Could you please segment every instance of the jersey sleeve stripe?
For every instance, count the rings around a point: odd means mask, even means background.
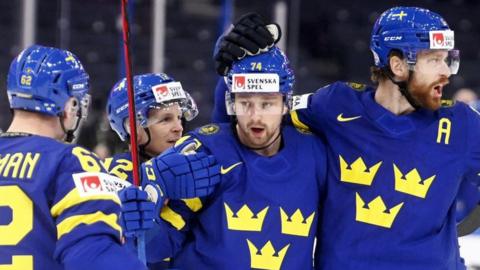
[[[64,235],[69,233],[75,228],[80,225],[84,224],[88,225],[93,224],[98,222],[102,222],[106,224],[115,230],[119,232],[119,237],[121,237],[122,231],[121,227],[117,224],[118,216],[115,214],[105,214],[100,211],[98,211],[92,214],[80,215],[71,216],[65,219],[57,225],[57,239],[59,239]]]
[[[200,198],[193,198],[191,199],[182,199],[190,210],[194,212],[198,212],[203,206],[202,201],[201,202]]]
[[[300,121],[300,120],[296,111],[291,111],[291,113],[290,113],[292,121],[295,127],[305,131],[309,131],[309,127],[307,125]]]
[[[57,217],[63,213],[67,209],[72,207],[89,201],[100,200],[109,200],[114,202],[119,205],[122,205],[117,195],[113,193],[109,194],[102,194],[85,196],[81,197],[76,187],[70,191],[70,192],[51,208],[50,212],[53,217]]]
[[[182,137],[178,140],[177,141],[174,146],[177,147],[181,145],[191,137],[190,135],[186,135]]]
[[[164,206],[161,211],[161,215],[160,213],[161,218],[168,222],[169,223],[178,230],[181,230],[185,225],[186,224],[182,216],[174,211],[168,206]]]

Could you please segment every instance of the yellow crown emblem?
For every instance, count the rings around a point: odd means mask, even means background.
[[[395,189],[396,191],[422,198],[425,198],[428,191],[430,187],[436,176],[436,174],[422,181],[422,180],[416,168],[412,170],[405,175],[404,175],[395,164],[393,164],[394,168],[395,182]]]
[[[285,234],[308,237],[311,226],[315,215],[315,211],[309,217],[305,219],[300,209],[297,209],[291,217],[288,216],[280,206],[281,224],[281,233]]]
[[[378,196],[368,204],[368,208],[365,207],[365,203],[358,193],[356,193],[356,221],[362,222],[383,227],[387,228],[391,228],[392,224],[403,205],[403,202],[388,210],[383,201],[381,197],[382,196]]]
[[[230,207],[225,202],[224,204],[226,213],[228,229],[232,230],[247,231],[261,231],[262,229],[263,222],[268,211],[268,206],[263,209],[255,215],[246,204],[242,206],[236,214],[234,214]]]
[[[361,157],[360,157],[354,161],[351,165],[348,165],[341,155],[339,155],[340,162],[341,180],[343,182],[345,182],[357,184],[370,186],[372,183],[378,170],[382,163],[382,160],[368,169]]]
[[[288,244],[280,250],[277,254],[270,240],[265,244],[259,252],[257,247],[249,240],[247,239],[248,246],[250,254],[251,262],[251,268],[257,269],[261,269],[276,270],[280,269],[284,258],[290,245]]]

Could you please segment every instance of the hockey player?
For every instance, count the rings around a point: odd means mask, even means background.
[[[8,74],[7,92],[13,115],[13,120],[7,132],[0,134],[0,269],[43,270],[70,269],[144,269],[145,267],[120,244],[121,228],[117,221],[120,211],[120,202],[115,189],[116,178],[107,175],[100,162],[92,153],[82,147],[62,142],[71,140],[81,120],[86,117],[89,103],[89,78],[78,58],[69,51],[53,48],[33,45],[20,53],[12,62]]]
[[[163,241],[163,246],[147,246],[147,249],[158,249],[157,259],[174,255],[174,266],[181,269],[312,269],[312,256],[321,193],[324,183],[326,161],[323,143],[317,137],[303,133],[292,127],[282,125],[283,116],[289,112],[294,76],[286,57],[278,48],[274,47],[268,52],[257,56],[247,57],[234,64],[226,78],[229,88],[225,102],[232,119],[232,123],[206,125],[180,139],[174,148],[180,148],[192,142],[196,143],[196,151],[214,155],[221,165],[222,180],[214,193],[206,198],[177,201],[172,199],[162,211],[160,223],[169,231],[170,241]],[[168,170],[164,158],[159,157],[144,165],[145,172],[154,172],[155,176],[167,176]],[[146,187],[155,185],[155,181],[147,181]],[[171,250],[172,254],[162,254],[162,250]]]
[[[192,121],[198,114],[198,110],[195,102],[191,97],[188,92],[183,89],[181,83],[162,73],[151,73],[135,76],[133,81],[135,92],[135,101],[137,113],[137,121],[138,123],[137,136],[140,158],[142,162],[160,154],[168,148],[174,145],[177,140],[181,138],[183,129],[182,121]],[[122,141],[129,142],[128,94],[127,96],[126,78],[124,78],[116,83],[112,89],[107,104],[107,111],[109,122],[111,127],[118,135]],[[104,162],[108,170],[113,174],[125,180],[132,181],[132,165],[130,152],[125,152],[114,156],[113,158],[107,158]]]
[[[480,166],[480,119],[477,113],[463,103],[441,102],[442,91],[452,74],[456,74],[459,64],[458,50],[454,50],[454,34],[442,17],[428,10],[415,7],[395,7],[384,12],[376,22],[371,37],[371,49],[374,55],[375,65],[372,69],[372,80],[378,84],[375,88],[353,83],[337,82],[322,88],[313,94],[294,98],[294,110],[291,115],[295,125],[326,138],[329,162],[326,198],[320,224],[319,245],[316,252],[317,268],[325,270],[334,269],[464,269],[460,262],[455,221],[455,202],[462,181],[468,181],[478,186]]]
[[[141,163],[153,157],[159,155],[181,138],[183,129],[182,122],[194,119],[199,114],[196,104],[189,94],[182,87],[181,83],[162,73],[150,73],[135,76],[133,81],[135,92],[134,96],[136,105],[138,128],[138,140],[140,151]],[[219,169],[212,159],[203,155],[191,155],[187,158],[179,153],[171,153],[175,159],[175,166],[187,165],[197,160],[207,162],[201,166],[184,172],[181,181],[172,182],[172,188],[168,189],[166,181],[163,187],[164,199],[169,198],[177,199],[197,197],[213,191],[213,186],[218,182],[214,181],[210,182],[211,186],[192,185],[199,181],[206,182],[204,178],[195,179],[187,177],[193,172],[209,167],[212,172],[211,178],[220,179],[213,173],[215,168]],[[147,200],[147,196],[134,187],[120,192],[120,196],[123,206],[122,210],[121,223],[128,238],[134,236],[137,231],[148,230],[153,227],[153,219],[155,214]],[[122,141],[129,141],[128,98],[125,78],[115,84],[111,91],[107,105],[107,113],[111,127],[119,136]],[[133,168],[130,152],[124,152],[104,161],[105,165],[110,173],[130,182],[132,181],[132,172]],[[160,211],[160,206],[156,212]],[[191,186],[192,190],[188,190]]]

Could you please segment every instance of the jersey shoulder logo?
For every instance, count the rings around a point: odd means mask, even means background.
[[[214,134],[218,132],[220,128],[218,125],[214,124],[209,124],[204,126],[203,126],[199,129],[199,133],[203,135],[210,135]]]

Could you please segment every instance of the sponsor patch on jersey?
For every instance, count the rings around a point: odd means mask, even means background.
[[[93,172],[84,172],[78,173],[72,175],[76,187],[81,197],[97,195],[104,195],[114,193],[118,191],[131,185],[130,183],[114,176],[105,173]]]
[[[429,33],[430,45],[430,49],[445,49],[450,50],[454,48],[454,31],[448,30],[444,30],[440,31],[430,31]]]
[[[186,97],[185,93],[180,82],[170,82],[168,83],[156,85],[152,87],[152,91],[154,95],[157,102],[160,103],[164,103],[173,100],[181,99],[185,99]]]
[[[219,130],[220,129],[218,125],[214,124],[209,124],[200,128],[199,133],[203,135],[211,135],[217,133]]]
[[[292,101],[292,111],[302,109],[306,109],[308,106],[308,99],[311,94],[312,96],[312,93],[308,93],[310,94],[297,95],[293,96]]]
[[[257,93],[255,92],[265,93],[280,92],[280,87],[279,76],[275,73],[246,73],[244,74],[234,74],[232,78],[232,93]]]

